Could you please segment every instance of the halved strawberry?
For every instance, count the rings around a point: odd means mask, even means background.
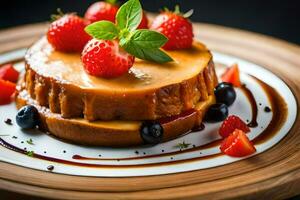
[[[13,82],[17,82],[19,76],[19,72],[16,70],[15,69],[12,64],[7,64],[1,67],[0,68],[0,79],[1,79]]]
[[[234,86],[236,87],[240,87],[241,85],[240,78],[239,69],[237,64],[235,64],[233,65],[224,72],[221,76],[221,80],[224,82],[230,83]]]
[[[16,88],[16,84],[12,83],[12,82],[1,79],[0,80],[0,105],[2,105],[7,104],[11,102],[11,98],[14,93]]]
[[[221,144],[220,149],[224,154],[234,157],[241,157],[250,155],[256,152],[256,150],[254,146],[251,141],[250,141],[246,135],[242,130],[237,129],[232,133],[229,136],[223,140]]]
[[[224,138],[228,137],[235,129],[237,129],[241,130],[246,133],[249,132],[250,132],[250,130],[246,123],[239,118],[238,116],[232,115],[230,116],[228,116],[223,122],[220,128],[219,129],[219,134]]]

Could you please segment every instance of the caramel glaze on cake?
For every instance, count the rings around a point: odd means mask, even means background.
[[[211,54],[204,45],[198,42],[194,42],[193,47],[187,50],[169,51],[168,54],[176,61],[162,65],[137,59],[134,65],[127,74],[115,79],[106,79],[90,76],[84,71],[79,54],[70,54],[54,51],[45,38],[42,38],[27,51],[25,58],[26,67],[24,78],[18,83],[16,98],[16,104],[18,108],[28,104],[33,105],[38,109],[41,120],[40,128],[60,138],[79,144],[96,145],[114,147],[122,147],[145,144],[140,134],[140,128],[143,121],[148,120],[157,120],[164,128],[163,141],[167,141],[187,132],[200,124],[205,113],[209,106],[215,102],[214,91],[217,81]]]
[[[217,82],[211,54],[202,43],[195,42],[190,50],[170,51],[167,53],[174,58],[175,62],[161,65],[160,64],[148,62],[137,59],[130,72],[118,78],[112,79],[106,79],[90,76],[84,71],[79,54],[68,54],[55,51],[53,49],[46,39],[42,38],[28,50],[25,57],[26,69],[24,80],[22,87],[29,93],[30,97],[36,101],[38,105],[48,108],[53,113],[60,114],[62,118],[84,118],[89,121],[102,120],[155,120],[164,117],[178,115],[183,112],[195,108],[197,102],[206,101],[212,93]]]

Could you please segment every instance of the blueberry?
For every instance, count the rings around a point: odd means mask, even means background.
[[[27,105],[27,106],[22,107],[18,112],[16,116],[16,121],[19,126],[24,129],[30,129],[34,128],[38,125],[39,119],[39,115],[38,111],[35,107],[31,105]]]
[[[233,84],[223,82],[219,84],[218,84],[214,92],[216,97],[216,101],[219,103],[223,103],[227,105],[228,106],[232,105],[236,98],[236,93],[232,85]]]
[[[163,132],[164,132],[163,128],[160,123],[153,121],[145,121],[147,122],[143,122],[141,126],[140,133],[143,140],[146,144],[157,144],[161,142],[163,137]]]
[[[222,121],[226,119],[228,115],[228,108],[226,104],[220,103],[216,103],[209,107],[208,111],[206,112],[204,120],[208,122],[218,122]]]

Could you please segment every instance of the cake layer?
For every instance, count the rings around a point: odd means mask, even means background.
[[[129,120],[152,120],[168,116],[177,115],[187,110],[193,109],[199,101],[206,101],[209,95],[212,95],[217,81],[211,54],[202,43],[195,42],[190,50],[170,51],[167,53],[176,61],[174,62],[162,65],[137,59],[134,65],[127,74],[115,79],[106,79],[90,76],[84,71],[79,54],[68,54],[55,51],[44,37],[31,47],[28,51],[25,57],[26,63],[26,68],[25,81],[21,88],[26,88],[32,98],[36,100],[39,105],[49,108],[52,113],[58,113],[64,118],[84,118],[90,121],[99,120],[112,120],[116,119]]]
[[[40,128],[46,131],[48,131],[55,136],[68,141],[79,144],[103,146],[116,147],[122,147],[140,145],[144,144],[139,132],[141,124],[141,121],[100,121],[90,122],[82,118],[76,119],[65,119],[59,114],[52,113],[48,108],[38,105],[36,101],[32,99],[25,89],[16,95],[16,104],[18,108],[28,104],[36,106],[39,112],[41,120],[41,124]],[[201,122],[204,114],[209,106],[215,102],[214,96],[210,95],[206,100],[196,104],[195,109],[191,110],[194,112],[187,112],[180,115],[162,119],[161,123],[164,129],[163,140],[167,141],[175,138],[190,131],[193,127],[198,126]]]

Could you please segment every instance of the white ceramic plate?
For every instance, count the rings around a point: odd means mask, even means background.
[[[34,169],[46,171],[49,164],[54,166],[53,173],[57,173],[84,176],[118,177],[141,176],[167,174],[197,170],[219,166],[234,162],[245,158],[233,158],[225,155],[213,156],[220,153],[219,146],[214,146],[191,151],[192,148],[201,146],[210,143],[215,140],[219,139],[218,130],[220,123],[206,124],[203,131],[191,133],[171,141],[150,147],[121,148],[123,149],[80,146],[63,142],[38,131],[22,131],[15,123],[16,108],[13,102],[12,104],[4,106],[0,106],[0,134],[2,139],[11,144],[21,149],[26,148],[27,151],[32,151],[36,154],[55,158],[70,162],[89,164],[97,164],[97,167],[93,167],[79,166],[30,157],[25,155],[0,146],[0,160],[6,162]],[[213,52],[215,62],[230,65],[234,63],[238,63],[241,71],[241,79],[253,93],[258,107],[258,113],[257,120],[259,124],[256,128],[252,128],[248,135],[250,139],[257,137],[268,125],[272,117],[272,112],[268,113],[263,111],[265,106],[270,106],[270,103],[264,90],[252,76],[256,77],[276,89],[284,99],[287,105],[288,111],[287,120],[277,133],[268,140],[263,143],[256,146],[257,151],[255,155],[263,152],[270,148],[280,141],[288,132],[294,123],[296,118],[297,110],[296,101],[291,91],[285,83],[271,72],[257,65],[235,57],[223,54],[217,52]],[[237,99],[234,104],[229,108],[230,114],[235,114],[239,116],[244,120],[250,120],[252,115],[249,101],[241,90],[237,88]],[[0,63],[5,62],[23,57],[25,50],[21,49],[4,55],[0,55]],[[81,160],[73,159],[73,155],[80,155],[85,157],[98,158],[111,158],[111,160]],[[181,151],[173,146],[183,142],[190,144],[188,148]],[[12,126],[5,124],[3,120],[10,118],[14,121]],[[16,66],[20,69],[24,68],[24,63],[18,63]],[[34,145],[25,142],[31,139]],[[136,159],[125,159],[132,157]]]

